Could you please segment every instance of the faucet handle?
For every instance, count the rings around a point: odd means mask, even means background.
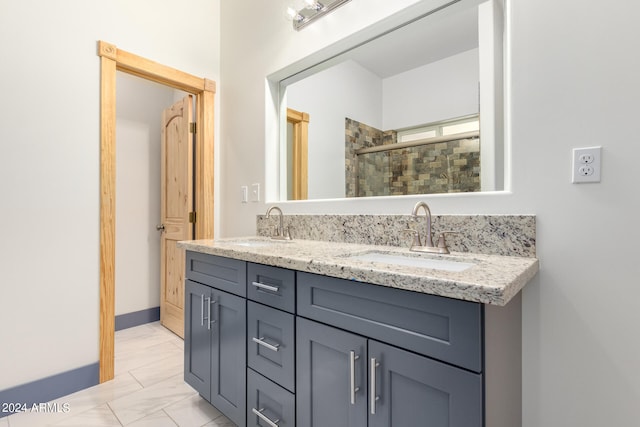
[[[410,228],[408,228],[401,231],[408,233],[412,233],[413,235],[413,241],[412,239],[411,247],[420,246],[422,246],[419,234],[417,230]]]
[[[446,243],[446,235],[457,234],[461,234],[460,232],[452,231],[444,231],[440,233],[438,240],[437,247],[441,249],[441,253],[449,253],[449,250]]]

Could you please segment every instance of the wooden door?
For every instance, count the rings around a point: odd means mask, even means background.
[[[190,221],[190,214],[193,210],[193,139],[190,130],[192,119],[192,96],[189,95],[163,112],[161,142],[161,218],[163,229],[161,240],[161,299],[160,304],[161,324],[180,336],[184,338],[184,288],[185,254],[183,249],[177,248],[177,241],[193,239],[193,225]]]

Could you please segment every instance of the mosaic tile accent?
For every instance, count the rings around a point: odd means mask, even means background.
[[[466,139],[374,153],[369,153],[356,156],[355,151],[359,149],[382,145],[391,145],[397,143],[397,133],[393,131],[382,131],[346,117],[345,122],[345,173],[346,197],[355,197],[443,193],[480,191],[480,139]]]
[[[536,217],[532,215],[433,215],[432,220],[432,230],[434,241],[442,231],[454,231],[460,234],[447,235],[447,243],[451,251],[495,255],[529,257],[536,257]],[[312,240],[347,243],[409,247],[411,243],[411,234],[404,231],[409,227],[419,231],[424,239],[426,223],[425,216],[420,216],[416,221],[409,215],[285,215],[284,222],[290,229],[291,234],[294,239]],[[257,215],[257,236],[270,236],[278,218],[267,219],[264,215]]]

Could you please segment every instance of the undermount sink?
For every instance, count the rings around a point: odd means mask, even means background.
[[[476,265],[475,263],[455,260],[431,257],[421,254],[402,254],[382,252],[369,252],[350,256],[350,258],[364,261],[388,264],[395,265],[456,272],[460,272],[468,269]]]

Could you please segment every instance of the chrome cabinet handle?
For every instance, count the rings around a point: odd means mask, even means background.
[[[252,341],[266,348],[275,352],[279,351],[280,344],[270,344],[265,341],[264,342],[264,337],[263,337],[258,338],[254,337],[253,336]]]
[[[252,412],[269,425],[269,426],[274,427],[279,427],[278,424],[280,420],[280,419],[273,421],[263,414],[264,408],[259,409],[259,410],[255,408],[252,408]]]
[[[359,358],[358,354],[357,356],[354,351],[350,351],[350,368],[349,366],[350,372],[350,401],[351,405],[355,405],[356,397],[356,393],[361,389],[355,385],[355,381],[356,383],[355,374],[355,363]]]
[[[376,368],[381,365],[376,361],[376,358],[371,358],[370,363],[370,382],[371,380],[370,387],[370,413],[375,416],[376,412],[376,402],[380,399],[376,392]]]
[[[201,294],[201,326],[204,326],[204,294]]]
[[[254,342],[254,343],[259,344],[264,347],[268,348],[269,350],[276,351],[280,350],[280,344],[270,344],[264,340],[264,336],[259,338],[254,337],[250,339]]]
[[[207,297],[203,299],[208,302],[207,303],[207,318],[206,316],[207,322],[207,329],[211,331],[211,324],[215,323],[216,321],[217,320],[211,318],[211,305],[215,304],[218,302],[216,300],[212,300],[211,297]]]
[[[277,292],[279,291],[279,287],[265,284],[258,282],[253,281],[252,284],[253,285],[258,288],[260,289],[267,290],[273,292]]]

